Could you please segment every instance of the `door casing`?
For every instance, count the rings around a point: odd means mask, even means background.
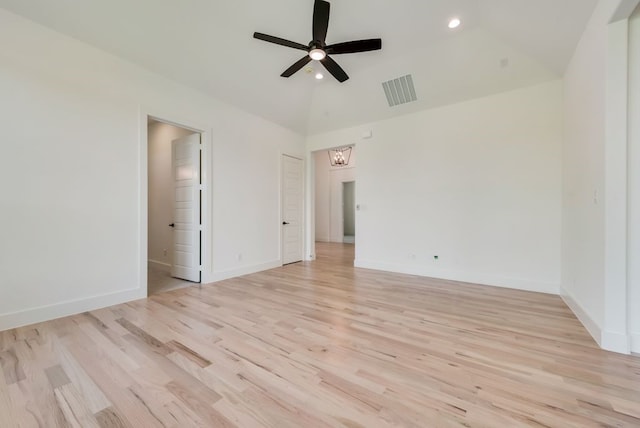
[[[201,224],[202,228],[201,255],[202,274],[201,279],[202,283],[212,282],[213,272],[213,265],[211,257],[211,252],[213,235],[212,230],[213,218],[212,211],[212,186],[210,185],[213,165],[211,132],[207,126],[194,120],[182,117],[178,113],[159,111],[141,106],[139,117],[139,145],[138,150],[140,163],[138,180],[139,184],[139,213],[138,220],[139,228],[138,251],[139,256],[138,271],[138,293],[140,298],[148,296],[147,282],[148,244],[148,123],[150,119],[190,130],[201,135],[202,149],[200,173],[202,178]]]

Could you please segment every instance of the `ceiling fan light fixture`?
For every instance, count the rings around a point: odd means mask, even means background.
[[[313,49],[309,52],[309,57],[314,60],[322,60],[326,57],[326,53],[324,50],[317,48]]]
[[[460,19],[456,17],[451,19],[448,24],[448,28],[453,29],[454,29],[460,26],[461,22],[461,20]]]
[[[323,77],[324,77],[322,73],[316,73],[315,76],[316,79],[319,80],[323,79]]]

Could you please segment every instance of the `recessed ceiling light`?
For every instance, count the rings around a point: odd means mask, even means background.
[[[461,22],[462,21],[458,18],[454,18],[450,20],[448,26],[450,29],[454,29],[460,26]]]
[[[315,76],[315,78],[319,80],[323,79],[323,77],[324,77],[322,73],[316,73]]]

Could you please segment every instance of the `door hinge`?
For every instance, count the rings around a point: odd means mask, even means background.
[[[203,231],[204,229],[203,230],[203,225],[198,225],[198,229],[199,231]]]
[[[202,184],[199,185],[199,190],[202,191],[206,190],[204,189],[204,185]]]
[[[201,264],[198,268],[199,271],[202,272],[203,272],[203,267]]]

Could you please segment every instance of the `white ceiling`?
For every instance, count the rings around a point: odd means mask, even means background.
[[[287,80],[279,74],[305,53],[252,39],[253,32],[258,31],[306,44],[310,41],[313,0],[54,0],[0,0],[1,7],[100,48],[222,100],[304,134],[310,134],[385,118],[516,88],[561,77],[597,0],[337,0],[331,1],[331,14],[327,42],[332,43],[380,36],[384,42],[382,51],[334,56],[352,79],[342,84],[329,77],[319,82],[303,70]],[[380,83],[406,74],[413,74],[418,102],[389,108]],[[447,21],[457,15],[464,23],[455,31],[447,29]],[[315,61],[311,67],[321,68]],[[509,66],[500,65],[506,59]]]

